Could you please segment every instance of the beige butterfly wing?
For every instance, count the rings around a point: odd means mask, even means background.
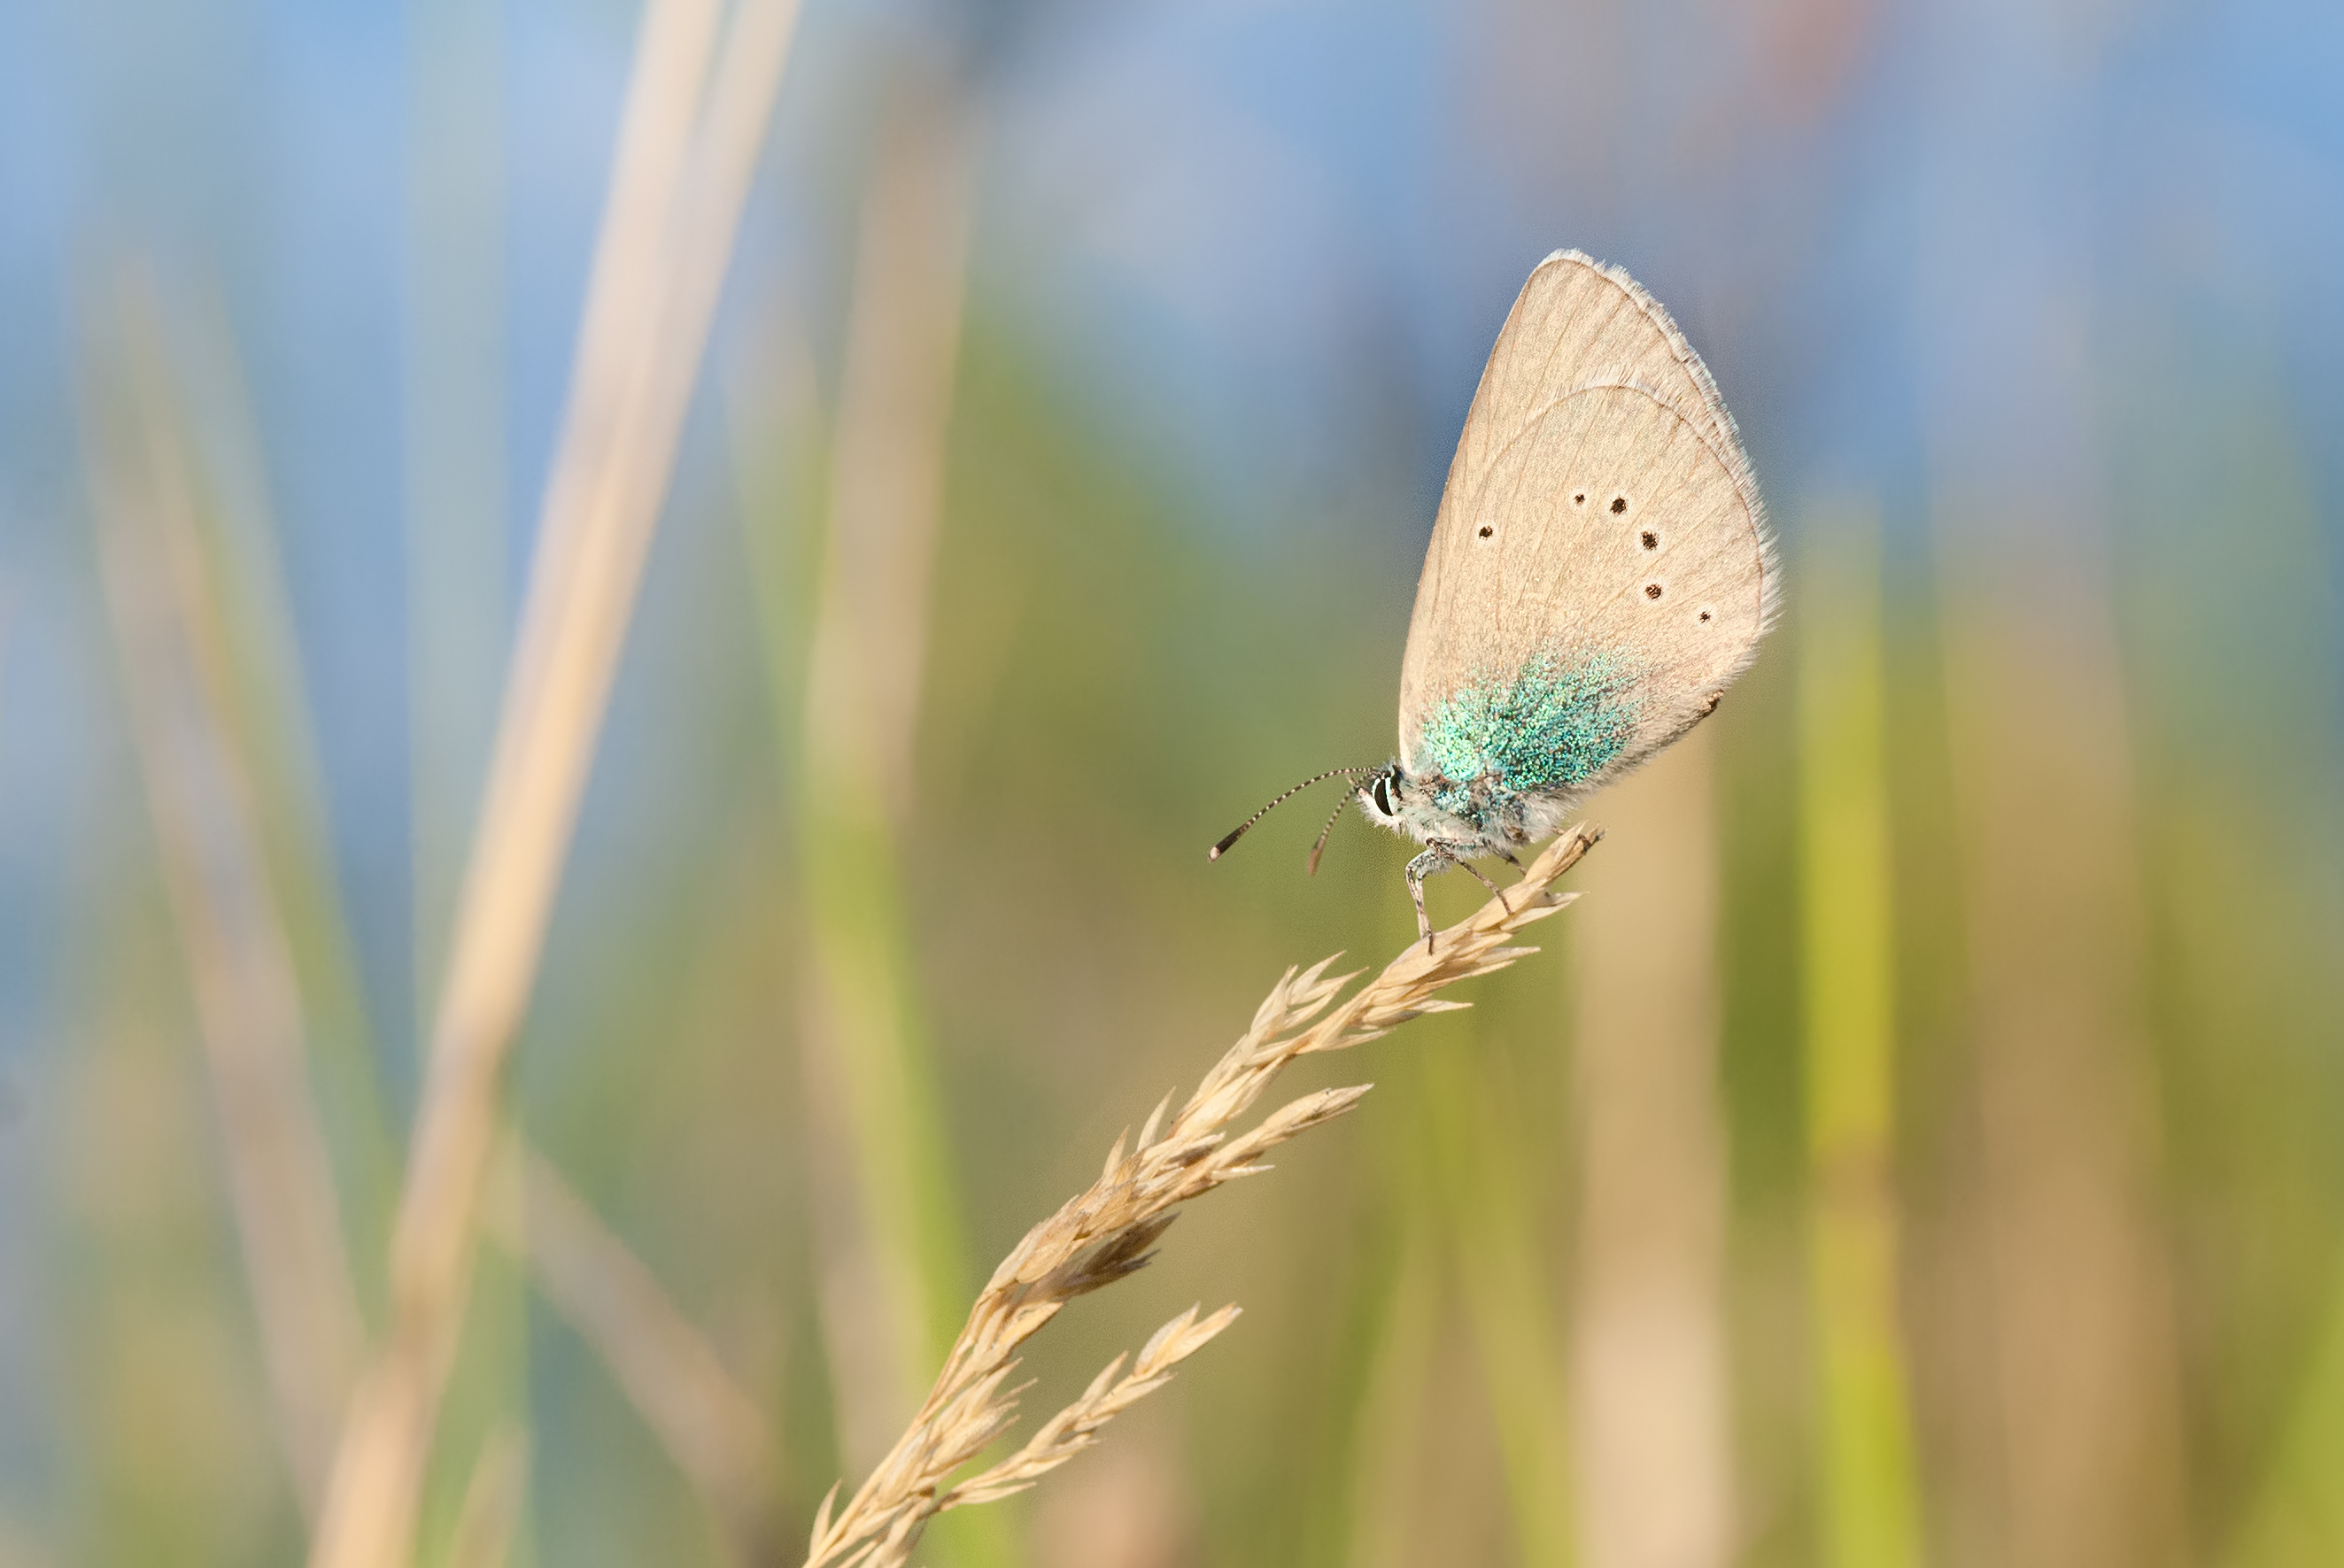
[[[1401,673],[1399,756],[1415,770],[1426,716],[1462,684],[1508,675],[1542,653],[1621,657],[1632,672],[1635,725],[1630,743],[1589,788],[1640,762],[1696,723],[1750,660],[1774,612],[1777,574],[1759,496],[1735,428],[1705,367],[1660,306],[1624,273],[1572,250],[1550,256],[1531,276],[1500,332],[1465,423],[1421,574]]]

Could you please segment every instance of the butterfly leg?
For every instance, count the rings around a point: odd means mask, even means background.
[[[1493,853],[1518,872],[1526,872],[1526,868],[1521,859],[1509,848],[1501,846],[1494,849]],[[1510,907],[1509,904],[1507,912],[1510,915]]]
[[[1429,954],[1433,950],[1433,935],[1424,900],[1423,883],[1426,877],[1450,865],[1457,864],[1455,857],[1444,848],[1434,845],[1409,861],[1404,872],[1414,905],[1420,932]]]
[[[1504,890],[1468,860],[1459,857],[1454,862],[1464,868],[1495,895],[1507,913],[1510,914],[1510,905],[1507,902]],[[1507,858],[1510,861],[1513,857],[1509,855]]]

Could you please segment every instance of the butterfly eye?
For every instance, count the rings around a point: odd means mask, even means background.
[[[1378,775],[1370,789],[1370,797],[1378,811],[1387,816],[1394,814],[1389,788],[1390,784],[1389,774]]]

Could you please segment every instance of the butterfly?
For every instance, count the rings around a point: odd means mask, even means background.
[[[1369,820],[1424,845],[1405,869],[1421,939],[1432,946],[1422,883],[1436,872],[1459,865],[1500,893],[1474,861],[1491,856],[1519,866],[1518,852],[1554,834],[1582,798],[1645,761],[1713,712],[1777,615],[1780,575],[1754,475],[1712,375],[1663,309],[1624,271],[1572,250],[1552,253],[1531,275],[1502,327],[1472,402],[1449,475],[1418,589],[1400,676],[1398,756],[1379,767],[1329,770],[1278,795],[1211,848],[1216,860],[1277,804],[1315,784],[1341,776],[1352,786],[1310,851],[1311,872],[1343,807],[1355,802]]]

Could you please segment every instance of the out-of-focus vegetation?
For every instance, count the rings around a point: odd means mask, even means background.
[[[808,0],[672,475],[505,1089],[509,1116],[420,1507],[424,1562],[793,1562],[823,1493],[884,1448],[984,1274],[1173,1086],[1192,1086],[1288,963],[1396,952],[1413,930],[1394,844],[1346,821],[1308,880],[1307,799],[1208,867],[1203,846],[1294,777],[1384,754],[1410,592],[1450,442],[1503,309],[1539,256],[1567,244],[1628,265],[1682,321],[1742,420],[1791,571],[1783,626],[1697,737],[1589,810],[1612,828],[1540,957],[1476,986],[1477,1007],[1296,1074],[1299,1087],[1375,1078],[1363,1108],[1180,1220],[1148,1271],[1076,1306],[1031,1346],[1038,1413],[1195,1300],[1247,1316],[1035,1493],[935,1531],[921,1560],[953,1564],[1788,1563],[2304,1568],[2344,1556],[2344,773],[2339,268],[2344,264],[2344,26],[2320,7],[1887,3],[934,9]],[[300,1560],[329,1463],[317,1409],[391,1323],[389,1234],[563,399],[637,21],[632,6],[421,0],[331,10],[51,1],[0,10],[0,1564]],[[347,1290],[364,1346],[301,1307]],[[1460,876],[1431,887],[1437,919],[1479,902]]]

